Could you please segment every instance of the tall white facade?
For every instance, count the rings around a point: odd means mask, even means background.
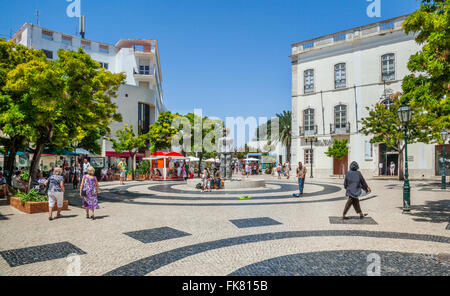
[[[122,39],[115,45],[88,40],[54,31],[27,23],[11,38],[18,44],[44,51],[48,59],[53,60],[57,59],[57,51],[61,49],[77,51],[80,47],[103,67],[113,73],[126,73],[125,85],[121,86],[114,101],[118,108],[118,112],[122,114],[123,121],[111,123],[111,136],[114,136],[116,131],[123,128],[125,124],[132,125],[137,134],[139,127],[146,129],[151,124],[155,122],[160,112],[165,111],[163,99],[161,66],[160,65],[158,45],[156,40],[138,39]],[[104,154],[110,156],[116,155],[109,141],[102,142]]]
[[[407,64],[410,56],[420,50],[420,46],[415,42],[413,35],[406,35],[402,29],[402,24],[407,15],[396,18],[293,44],[291,57],[292,65],[292,126],[293,130],[292,163],[297,164],[300,160],[310,168],[312,158],[314,177],[327,177],[341,173],[342,165],[347,169],[351,161],[357,161],[363,174],[375,176],[379,174],[379,164],[383,163],[383,174],[387,173],[386,168],[393,160],[398,170],[398,155],[393,151],[387,151],[383,144],[370,144],[371,137],[360,133],[361,125],[360,120],[368,115],[367,107],[372,107],[383,100],[383,94],[395,93],[401,90],[402,79],[409,74]],[[416,143],[408,146],[409,172],[411,177],[416,178],[435,176],[439,169],[438,146]],[[340,161],[324,155],[334,139],[349,139],[349,158]],[[312,138],[319,140],[312,145],[304,140]]]

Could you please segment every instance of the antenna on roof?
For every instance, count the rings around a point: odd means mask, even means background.
[[[36,12],[37,22],[38,27],[39,25],[39,19],[40,13],[38,9]]]
[[[85,22],[86,17],[85,16],[81,16],[79,20],[79,31],[82,38],[85,39],[85,38],[86,20]]]

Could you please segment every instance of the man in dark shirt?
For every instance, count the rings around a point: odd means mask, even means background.
[[[345,206],[343,214],[343,219],[349,219],[345,216],[352,205],[357,213],[359,214],[361,219],[363,219],[365,215],[363,213],[360,207],[359,201],[359,197],[361,196],[363,190],[369,193],[372,192],[361,173],[358,171],[359,167],[358,163],[354,161],[350,166],[350,171],[348,171],[345,177],[344,183],[344,187],[346,190],[346,196],[349,198]]]

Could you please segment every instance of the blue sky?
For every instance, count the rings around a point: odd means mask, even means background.
[[[371,3],[364,0],[318,0],[314,1],[292,0],[130,0],[82,0],[82,14],[87,16],[87,39],[114,44],[121,38],[142,38],[157,39],[159,44],[165,104],[171,111],[183,113],[193,112],[193,108],[202,108],[204,115],[219,117],[223,119],[227,116],[241,116],[270,117],[284,110],[291,110],[291,79],[290,44],[346,29],[410,13],[419,7],[419,0],[381,0],[381,18],[368,18],[366,8]],[[64,0],[0,0],[0,36],[16,32],[25,22],[36,23],[36,9],[40,11],[40,25],[47,28],[69,34],[76,34],[77,18],[67,18],[65,10],[69,3]]]

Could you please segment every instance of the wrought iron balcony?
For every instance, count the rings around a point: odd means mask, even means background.
[[[330,134],[350,134],[350,124],[348,121],[346,124],[342,125],[343,124],[337,125],[339,124],[330,124]]]
[[[301,127],[300,125],[299,130],[299,135],[300,137],[304,137],[313,136],[318,134],[318,129],[317,125],[315,125],[313,126]]]

